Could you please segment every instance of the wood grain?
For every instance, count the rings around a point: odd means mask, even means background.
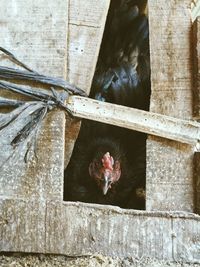
[[[191,0],[186,0],[180,1],[172,0],[163,2],[159,0],[149,0],[150,47],[151,51],[151,78],[152,90],[150,111],[183,119],[191,119],[193,114],[192,101],[192,85],[193,87],[192,72],[191,38],[191,17],[190,10]],[[155,137],[150,137],[147,142],[147,202],[146,204],[147,210],[177,210],[194,211],[193,171],[193,155],[194,151],[189,147]]]
[[[25,200],[0,200],[0,220],[1,224],[0,239],[0,250],[6,251],[51,253],[64,254],[70,256],[90,255],[98,253],[108,256],[117,257],[151,258],[170,261],[183,262],[195,262],[200,263],[199,245],[200,243],[200,217],[196,215],[183,212],[152,212],[128,210],[124,210],[116,207],[90,204],[53,201],[48,201],[41,203],[37,201]]]
[[[67,106],[71,111],[73,115],[78,117],[110,124],[154,135],[178,141],[184,143],[192,145],[194,149],[200,146],[199,139],[200,141],[200,123],[184,120],[179,119],[172,117],[127,107],[95,100],[88,98],[76,96],[73,96],[68,99]]]
[[[62,202],[64,151],[64,114],[60,111],[49,114],[44,123],[39,140],[38,163],[33,161],[26,167],[22,161],[21,156],[17,156],[7,164],[0,177],[0,251],[7,251],[61,254],[72,256],[89,255],[96,253],[118,257],[153,258],[172,261],[196,262],[200,264],[200,216],[184,212],[157,212],[123,210],[116,207],[75,203],[66,203]],[[71,82],[81,86],[85,90],[89,90],[108,6],[108,0],[96,1],[88,0],[88,6],[80,0],[62,1],[49,1],[48,6],[44,0],[34,2],[27,5],[25,1],[20,0],[8,1],[3,0],[1,7],[1,20],[2,30],[1,35],[2,45],[13,51],[26,63],[42,72],[69,78]],[[183,119],[192,119],[192,86],[189,36],[191,24],[189,12],[190,0],[174,1],[149,0],[150,27],[151,33],[152,92],[151,111]],[[193,211],[194,207],[193,172],[193,151],[190,146],[156,137],[150,137],[147,146],[147,210],[172,210]],[[67,145],[71,147],[68,151],[68,159],[78,132],[79,122],[68,119],[67,125],[71,125],[71,130],[67,131]],[[3,150],[0,154],[1,162],[9,151],[8,142],[12,136],[11,127],[0,140]],[[26,119],[22,115],[15,127],[20,127],[20,123]],[[68,8],[70,8],[70,24],[68,28]],[[97,31],[99,31],[98,39],[94,48]],[[90,43],[86,34],[90,35]],[[181,98],[186,102],[183,106]]]
[[[69,0],[69,13],[70,11],[69,17],[68,48],[67,54],[66,77],[68,81],[83,89],[88,94],[89,94],[92,81],[95,69],[99,51],[104,28],[107,14],[110,2],[110,0],[100,0],[102,1],[94,0],[88,0],[84,3],[80,0]],[[77,138],[81,124],[79,119],[72,120],[68,117],[66,121],[65,144],[65,161],[64,165],[65,169],[70,159],[73,150],[74,144]]]
[[[4,0],[1,19],[4,25],[1,36],[2,40],[1,45],[17,55],[19,59],[27,64],[32,68],[44,74],[66,78],[71,82],[89,91],[96,63],[102,35],[109,5],[109,1],[105,0],[100,1],[94,6],[92,1],[87,1],[84,5],[82,1],[66,1],[50,2],[46,8],[46,1],[41,1],[38,4],[34,3],[27,5],[23,0],[8,3]],[[9,144],[7,136],[8,132],[3,133],[0,143],[1,151],[6,151],[0,154],[0,161],[4,163],[6,158],[10,152],[10,157],[1,171],[0,186],[0,193],[4,196],[13,196],[34,197],[44,199],[63,199],[63,187],[64,157],[66,166],[72,153],[73,147],[79,131],[80,123],[76,120],[65,119],[65,114],[61,111],[54,111],[54,113],[48,115],[40,132],[39,139],[37,145],[37,152],[38,160],[34,159],[26,165],[23,160],[23,155],[17,157],[17,152],[12,156],[13,150]],[[9,129],[11,135],[15,130],[23,127],[26,121],[21,118],[17,122],[12,125],[13,129]],[[10,65],[5,56],[0,56],[1,64]],[[1,96],[14,97],[13,94],[8,94],[1,90]],[[86,19],[89,13],[94,14],[90,18],[90,22]],[[15,13],[16,16],[14,21],[10,16]],[[13,9],[13,14],[9,12]]]
[[[68,28],[68,1],[51,1],[47,2],[43,0],[29,3],[23,0],[6,1],[1,0],[1,45],[12,52],[23,62],[39,72],[44,74],[61,77],[65,77],[66,67],[67,36]],[[0,183],[0,193],[1,197],[14,197],[19,198],[23,197],[45,199],[62,199],[63,191],[62,187],[63,181],[64,157],[64,148],[65,114],[61,111],[57,111],[48,115],[44,122],[40,132],[37,147],[37,152],[38,160],[32,158],[28,165],[24,164],[23,156],[16,153],[12,156],[9,159],[1,170]],[[13,123],[11,129],[6,129],[9,131],[0,133],[5,137],[0,139],[1,150],[0,157],[0,162],[4,162],[6,157],[13,154],[12,148],[9,144],[9,139],[14,131],[23,127],[26,121],[23,116]],[[0,60],[0,64],[5,65],[14,66],[13,63],[8,61],[6,57],[1,54]],[[6,93],[6,97],[12,97],[13,94]],[[4,91],[0,94],[5,96]]]

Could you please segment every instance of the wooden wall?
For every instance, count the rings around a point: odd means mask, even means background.
[[[184,211],[193,211],[193,203],[194,191],[192,186],[193,178],[193,152],[189,145],[183,145],[175,142],[153,137],[148,139],[147,180],[147,209],[151,211],[137,211],[125,210],[115,207],[78,203],[62,202],[64,157],[65,121],[63,112],[58,111],[49,115],[46,120],[39,139],[38,162],[33,160],[27,165],[23,164],[22,155],[12,158],[5,164],[0,176],[0,250],[9,252],[54,253],[76,256],[90,255],[96,253],[113,256],[143,258],[156,258],[162,260],[193,262],[200,262],[200,216]],[[109,2],[105,0],[97,1],[92,0],[48,1],[41,0],[27,5],[26,1],[18,0],[10,1],[2,0],[0,22],[2,27],[1,36],[1,45],[15,53],[23,61],[35,69],[48,74],[61,76],[68,79],[88,92],[93,74]],[[152,87],[151,110],[159,113],[181,118],[192,119],[192,84],[190,35],[191,31],[190,8],[190,0],[174,1],[149,0],[151,60],[152,74]],[[79,127],[79,123],[68,119],[66,124],[71,126],[66,137],[66,145],[68,152],[66,159],[67,164]],[[0,162],[12,151],[8,143],[12,136],[12,128],[5,132],[1,132],[0,145]],[[183,210],[180,212],[152,211],[157,209],[166,210]],[[5,62],[5,58],[1,56],[1,62]],[[21,127],[22,119],[16,127]]]
[[[89,92],[100,45],[109,4],[108,0],[95,1],[89,0],[85,3],[79,0],[67,1],[48,1],[38,1],[27,4],[27,2],[22,0],[8,1],[1,2],[1,45],[15,54],[22,61],[39,72],[49,75],[66,78],[71,82]],[[46,119],[38,143],[38,148],[37,152],[38,160],[34,159],[26,165],[23,161],[23,156],[11,156],[1,170],[0,183],[0,195],[3,197],[26,197],[40,199],[57,199],[62,200],[63,196],[64,157],[68,160],[71,154],[80,123],[74,122],[68,118],[65,125],[65,114],[61,111],[57,111],[49,114]],[[1,133],[0,150],[7,153],[0,153],[0,162],[4,162],[7,157],[12,154],[13,149],[9,144],[13,134],[13,128],[11,128]],[[24,118],[19,118],[15,126],[16,130],[22,128]],[[0,57],[1,64],[9,64],[4,55]],[[1,91],[1,96],[11,96],[6,93]],[[65,157],[65,141],[67,151]],[[67,133],[65,138],[65,126]]]
[[[39,1],[33,1],[27,4],[27,1],[20,0],[12,1],[3,1],[1,3],[0,19],[1,17],[1,45],[12,52],[23,62],[39,72],[49,75],[64,77],[66,76],[66,58],[68,31],[68,1],[53,1],[47,2],[43,0]],[[37,153],[38,157],[38,161],[34,158],[28,165],[24,163],[23,156],[17,153],[8,160],[1,169],[0,184],[0,192],[1,198],[12,198],[61,199],[62,195],[62,191],[64,151],[65,117],[64,112],[59,111],[49,114],[45,121],[42,129],[42,133],[39,137]],[[13,135],[13,128],[18,129],[22,128],[25,121],[23,114],[14,125],[5,131],[1,132],[0,147],[0,151],[5,153],[0,153],[0,162],[4,162],[7,157],[12,154],[13,150],[9,143]],[[8,61],[2,54],[0,63],[4,65],[6,64],[14,66],[12,62]],[[1,91],[1,96],[14,97],[12,94]]]
[[[150,111],[185,119],[192,119],[193,113],[193,104],[192,91],[193,87],[192,72],[192,48],[191,31],[192,27],[191,20],[191,0],[186,0],[178,1],[172,0],[164,2],[160,0],[149,0],[150,45],[151,53],[151,74],[152,90]],[[147,144],[147,210],[181,210],[193,212],[194,208],[193,171],[193,149],[189,146],[155,137],[149,137]]]

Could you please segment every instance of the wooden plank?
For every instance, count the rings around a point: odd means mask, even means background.
[[[68,0],[64,1],[60,0],[56,1],[50,0],[47,6],[47,2],[43,0],[29,3],[23,0],[18,0],[10,1],[2,0],[0,13],[1,23],[1,45],[15,54],[22,61],[39,72],[44,74],[63,77],[66,76],[66,62],[68,19]],[[19,197],[36,198],[41,200],[51,198],[62,199],[63,191],[62,187],[63,181],[64,157],[64,132],[65,116],[64,112],[58,111],[48,115],[45,120],[39,136],[37,154],[38,160],[34,159],[25,166],[22,154],[10,157],[1,171],[0,182],[0,193],[1,197]],[[12,147],[8,145],[9,140],[12,136],[12,129],[8,129],[8,134],[4,133],[4,138],[0,140],[1,151],[0,156],[0,162],[4,162],[9,151],[12,155]],[[22,128],[25,122],[21,116],[14,127]],[[0,58],[2,65],[11,65],[2,54]],[[7,97],[12,97],[14,94],[6,94]],[[5,96],[4,92],[1,89],[1,96]]]
[[[194,74],[194,80],[193,99],[193,108],[194,116],[198,119],[200,119],[200,17],[197,17],[193,24],[193,48]]]
[[[169,202],[168,210],[184,210],[190,212],[193,207],[188,200],[194,193],[193,183],[191,186],[191,179],[193,180],[191,176],[186,176],[185,174],[191,171],[191,166],[193,166],[193,153],[188,160],[188,154],[191,150],[190,146],[179,143],[173,141],[163,140],[157,137],[152,137],[150,142],[147,143],[147,170],[155,170],[148,173],[147,190],[151,193],[146,195],[146,203],[148,203],[148,210],[154,210],[155,208],[157,198],[159,202],[159,210],[166,210],[166,206]],[[178,173],[176,172],[175,165],[179,164],[181,167]],[[184,181],[182,181],[182,177],[185,177]],[[160,172],[156,171],[159,167]],[[187,165],[184,164],[187,159]],[[154,157],[154,161],[150,160]],[[192,201],[192,205],[194,205],[193,203],[194,199]],[[162,153],[164,149],[165,153]],[[166,176],[169,179],[165,179]],[[160,146],[157,145],[159,142]]]
[[[197,220],[191,221],[193,220],[181,220],[177,218],[171,221],[172,225],[171,227],[172,231],[171,232],[173,240],[173,258],[175,262],[180,261],[182,261],[193,262],[193,260],[193,259],[197,259],[194,262],[198,263],[199,263],[199,249],[200,239],[199,232],[200,222]]]
[[[108,10],[110,2],[110,0],[88,0],[84,2],[84,5],[82,0],[70,0],[69,32],[68,43],[69,41],[68,60],[68,65],[67,78],[71,83],[75,83],[76,85],[84,90],[89,94],[92,81],[96,65],[98,55],[103,33]]]
[[[110,124],[150,134],[155,135],[166,138],[193,145],[194,149],[200,147],[200,123],[184,120],[179,119],[154,113],[118,105],[99,101],[88,98],[76,96],[71,96],[67,103],[67,107],[71,110],[73,115],[78,117],[92,120]]]
[[[37,201],[33,202],[30,200],[17,200],[1,199],[0,203],[1,209],[0,221],[2,226],[0,233],[0,251],[6,251],[52,253],[74,256],[93,255],[91,254],[100,253],[107,256],[118,257],[133,257],[138,259],[152,258],[161,260],[191,262],[196,262],[200,263],[200,255],[199,250],[200,216],[183,212],[152,212],[128,210],[124,210],[116,207],[97,205],[82,203],[75,203],[55,201],[46,201],[44,208]],[[36,210],[40,208],[39,212]]]
[[[7,199],[0,198],[0,234],[1,238],[0,243],[0,251],[25,251],[35,251],[39,252],[44,251],[45,245],[45,228],[46,204],[44,201],[27,200],[11,199]],[[20,242],[24,239],[24,243]]]
[[[192,72],[191,47],[190,39],[191,31],[191,15],[190,10],[191,0],[185,0],[179,1],[171,0],[167,1],[155,0],[148,0],[149,13],[151,66],[151,79],[152,89],[150,111],[183,119],[191,119],[193,114],[192,105]],[[164,140],[157,137],[149,137],[147,144],[147,187],[146,191],[147,197],[146,206],[147,210],[179,210],[194,211],[193,171],[193,148],[170,141]],[[172,190],[173,186],[178,188],[178,190]],[[168,197],[165,200],[163,195]]]
[[[12,51],[24,62],[28,64],[34,69],[50,75],[57,76],[68,77],[71,82],[88,89],[90,86],[96,62],[101,39],[103,32],[109,1],[102,0],[94,6],[90,0],[85,3],[78,1],[66,1],[50,2],[46,8],[46,2],[42,1],[38,4],[27,5],[23,0],[9,2],[4,1],[2,11],[1,19],[4,26],[1,34],[2,40],[1,45]],[[79,129],[80,124],[77,120],[73,121],[68,118],[66,121],[67,134],[65,139],[65,114],[60,110],[49,115],[44,122],[38,143],[38,148],[37,152],[38,160],[33,159],[28,166],[24,164],[23,155],[10,157],[8,161],[1,172],[0,185],[0,194],[3,196],[13,196],[34,197],[43,199],[52,198],[63,199],[64,149],[64,144],[66,144],[67,154],[65,158],[66,165],[69,160]],[[0,153],[0,161],[5,162],[6,157],[13,152],[12,147],[8,145],[8,131],[11,139],[12,135],[12,129],[8,129],[0,143],[1,150],[7,153]],[[89,11],[92,13],[98,13],[98,16],[93,16],[86,26],[84,21],[87,16]],[[22,128],[25,122],[21,117],[15,124],[15,129]],[[1,96],[13,97],[13,95],[5,93],[1,90]],[[1,64],[9,64],[5,59],[5,57],[1,57]],[[13,14],[8,10],[13,10],[16,14],[16,18],[13,22]],[[72,22],[68,17],[69,5],[70,7],[70,16],[72,16]],[[73,25],[68,27],[68,23],[73,23]],[[81,11],[81,15],[77,14]]]
[[[67,54],[67,75],[66,77],[68,81],[83,89],[89,94],[97,59],[102,37],[107,14],[110,2],[109,0],[88,0],[84,2],[80,0],[70,0],[69,4],[70,6],[69,23],[68,42],[69,48]],[[65,167],[66,167],[70,159],[73,148],[79,132],[80,126],[80,121],[67,118],[66,122],[65,145]]]

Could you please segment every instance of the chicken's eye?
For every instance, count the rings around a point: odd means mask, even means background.
[[[114,165],[115,170],[120,170],[120,162],[118,161],[116,161]]]
[[[96,161],[94,163],[95,167],[101,167],[102,165],[100,162]]]

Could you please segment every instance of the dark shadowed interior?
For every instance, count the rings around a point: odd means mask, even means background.
[[[83,120],[80,132],[69,164],[65,171],[64,196],[64,200],[69,201],[77,201],[102,204],[115,205],[124,208],[141,209],[145,209],[146,162],[146,135],[138,132],[97,122],[87,120]],[[107,19],[100,51],[95,73],[91,89],[90,97],[100,101],[108,102],[139,109],[145,110],[149,110],[150,94],[151,90],[150,79],[149,31],[148,20],[146,9],[147,1],[135,0],[112,0]]]

